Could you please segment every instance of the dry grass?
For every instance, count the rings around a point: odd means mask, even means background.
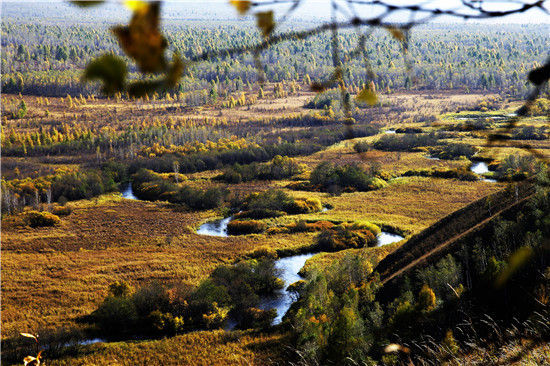
[[[48,365],[54,366],[71,365],[191,365],[197,366],[224,365],[271,365],[282,364],[285,360],[280,352],[287,340],[283,335],[277,333],[273,334],[261,334],[249,332],[228,332],[221,331],[214,331],[194,332],[162,340],[125,342],[90,345],[82,348],[81,356],[72,357],[56,360],[47,360]]]
[[[17,225],[15,219],[2,220],[2,319],[3,337],[24,330],[33,331],[41,327],[51,327],[72,324],[76,317],[89,314],[105,296],[108,285],[117,280],[124,280],[134,284],[155,280],[175,280],[194,285],[206,277],[218,264],[230,262],[252,251],[257,247],[267,245],[277,249],[294,249],[311,244],[312,234],[289,235],[285,234],[271,236],[257,235],[224,238],[202,236],[194,233],[194,227],[214,216],[215,212],[178,212],[160,203],[127,200],[112,196],[103,196],[100,200],[73,202],[73,213],[62,220],[62,224],[58,227],[33,229]]]

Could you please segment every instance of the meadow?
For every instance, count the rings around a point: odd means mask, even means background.
[[[2,307],[2,363],[15,364],[34,351],[33,340],[22,338],[19,333],[39,334],[48,365],[126,364],[261,365],[338,363],[347,357],[396,365],[402,359],[381,353],[396,332],[413,342],[410,319],[418,319],[447,350],[456,343],[433,324],[442,318],[451,330],[457,324],[446,317],[463,293],[468,302],[483,286],[469,277],[495,279],[520,243],[542,251],[547,207],[544,190],[519,214],[500,217],[466,246],[471,251],[417,270],[390,289],[398,295],[385,299],[373,272],[377,264],[413,237],[458,209],[533,176],[544,182],[548,167],[523,146],[527,145],[548,158],[548,98],[542,97],[512,131],[504,130],[523,101],[527,88],[523,79],[529,69],[520,55],[541,51],[548,42],[547,26],[504,27],[427,25],[413,38],[415,67],[410,75],[391,34],[377,34],[378,42],[369,38],[369,58],[380,77],[365,87],[362,64],[351,60],[347,77],[351,110],[346,112],[339,90],[311,91],[312,82],[328,76],[331,65],[323,44],[329,39],[322,34],[302,44],[295,39],[261,56],[275,66],[267,71],[268,83],[258,84],[252,58],[205,61],[172,90],[137,98],[120,93],[104,97],[96,84],[80,84],[80,73],[95,54],[116,49],[104,23],[93,17],[87,25],[72,23],[64,30],[48,9],[52,24],[31,24],[10,8],[1,28],[7,39],[2,58],[2,219],[1,223]],[[200,21],[178,26],[170,22],[167,32],[182,55],[232,45],[239,34],[244,45],[255,40],[246,27],[227,20],[208,24]],[[295,301],[280,325],[270,326],[274,316],[256,300],[280,289],[275,260],[313,253],[299,272],[303,280],[290,288]],[[127,332],[106,332],[96,315],[107,308],[106,320],[133,321]],[[196,232],[204,224],[227,218],[230,235],[210,236]],[[464,353],[454,352],[458,360],[480,359],[483,349],[463,346]],[[404,239],[378,246],[376,237],[381,231]],[[377,95],[375,103],[365,103],[356,96],[366,87]],[[246,282],[257,271],[270,288],[257,288]],[[530,266],[523,279],[548,286]],[[142,311],[136,304],[144,292],[154,308]],[[345,31],[340,40],[349,50],[357,35]],[[531,359],[548,353],[547,344],[536,344]],[[488,145],[488,134],[504,131],[506,137]],[[508,354],[517,352],[516,340],[506,344]],[[534,296],[547,306],[547,295],[537,292]],[[58,32],[73,43],[59,42]],[[475,299],[466,307],[475,314]],[[457,299],[453,298],[443,281],[447,281]],[[452,57],[456,67],[443,66]],[[492,339],[487,347],[504,345]]]

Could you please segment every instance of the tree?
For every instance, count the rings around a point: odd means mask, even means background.
[[[426,284],[425,283],[419,293],[418,300],[418,306],[420,310],[425,311],[430,311],[434,309],[436,305],[436,298],[435,294],[431,288]]]

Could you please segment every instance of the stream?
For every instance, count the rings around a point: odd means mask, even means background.
[[[126,199],[137,200],[139,199],[134,195],[131,183],[129,183],[125,189],[121,191],[122,197]]]
[[[482,181],[494,183],[497,182],[495,179],[491,179],[483,177],[483,174],[489,173],[490,171],[487,163],[482,161],[477,161],[479,162],[473,162],[471,167],[470,168],[471,171],[476,174],[479,175]]]
[[[486,179],[483,175],[490,172],[487,162],[481,161],[476,161],[471,164],[470,171],[471,171],[479,176],[480,180],[485,182],[496,183],[497,181],[498,180],[487,178]],[[440,158],[429,156],[425,156],[427,159],[432,160],[441,160]]]
[[[273,322],[273,325],[280,324],[284,316],[294,301],[296,300],[293,294],[287,291],[288,286],[300,280],[299,272],[307,260],[319,252],[302,254],[281,258],[275,261],[275,267],[281,271],[280,279],[284,281],[284,288],[276,291],[274,295],[261,299],[259,306],[260,309],[267,310],[273,308],[277,309],[277,315]],[[203,235],[223,237],[228,237],[227,230],[227,224],[231,221],[232,216],[226,218],[212,221],[202,224],[197,231],[198,234]],[[402,236],[383,231],[378,236],[378,246],[386,245],[403,240]],[[226,329],[232,329],[236,325],[230,321]]]

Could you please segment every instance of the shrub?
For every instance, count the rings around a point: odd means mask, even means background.
[[[256,308],[253,307],[246,309],[243,313],[242,319],[240,324],[241,328],[267,328],[270,326],[277,315],[276,309],[263,310]]]
[[[416,151],[417,147],[428,146],[435,146],[438,142],[440,136],[433,133],[427,134],[415,134],[393,135],[384,135],[372,145],[378,150],[391,151]]]
[[[430,148],[429,151],[431,156],[437,158],[441,159],[454,160],[458,159],[463,156],[469,159],[477,152],[477,149],[469,145],[461,143],[447,143],[442,145]]]
[[[182,204],[194,209],[212,209],[220,206],[228,192],[220,187],[213,187],[206,189],[197,188],[189,185],[179,186],[171,181],[163,178],[163,174],[159,174],[147,169],[140,169],[133,177],[132,187],[135,195],[141,199],[153,201],[158,200],[165,200],[177,204]]]
[[[239,183],[243,181],[250,181],[255,179],[268,180],[288,178],[301,173],[305,170],[305,165],[297,163],[294,159],[284,156],[276,155],[270,162],[264,163],[253,163],[246,165],[242,165],[236,164],[231,167],[226,168],[223,174],[216,178],[229,183]]]
[[[296,233],[299,232],[312,232],[326,230],[333,228],[334,224],[330,222],[326,221],[319,221],[312,223],[308,223],[302,220],[301,221],[295,222],[290,224],[285,227],[287,229],[286,232]]]
[[[539,168],[537,161],[532,155],[517,155],[508,155],[498,166],[496,173],[497,178],[500,180],[507,180],[518,181],[524,179],[529,176],[535,174]]]
[[[274,210],[257,208],[258,209],[254,209],[240,212],[234,215],[235,220],[236,219],[243,219],[247,218],[254,219],[261,219],[274,217],[278,217],[283,215],[286,213],[283,211],[278,211]]]
[[[420,128],[410,127],[400,127],[402,128],[398,128],[394,131],[397,133],[404,134],[412,134],[421,133],[424,131]]]
[[[324,230],[319,234],[317,236],[315,240],[315,245],[317,250],[330,252],[353,248],[361,248],[367,246],[375,246],[377,241],[376,237],[370,230],[364,229],[353,229],[349,226],[343,225],[337,225],[332,229]]]
[[[361,153],[369,151],[371,148],[370,144],[366,142],[358,142],[353,146],[354,150],[358,153]]]
[[[154,310],[156,311],[151,312],[147,318],[147,321],[152,331],[156,333],[171,335],[174,335],[183,331],[184,329],[184,321],[182,317],[175,317],[170,313],[164,313],[158,310]]]
[[[351,191],[355,190],[362,191],[367,191],[380,188],[384,185],[380,180],[375,180],[373,172],[366,171],[356,164],[339,165],[328,162],[323,162],[316,167],[312,172],[310,178],[310,182],[312,186],[317,186],[326,191],[343,190]]]
[[[34,228],[39,227],[43,227],[54,226],[60,223],[60,219],[57,215],[47,212],[29,211],[27,214],[27,219],[29,226]]]
[[[250,257],[256,259],[276,259],[278,256],[276,250],[268,246],[260,246],[262,247],[255,248],[252,253],[249,254]]]
[[[267,226],[264,222],[259,221],[255,220],[234,220],[229,222],[227,227],[227,231],[229,235],[244,235],[249,234],[260,233],[266,230]]]
[[[457,179],[465,181],[476,181],[479,179],[477,175],[471,171],[463,168],[459,169],[437,168],[433,168],[429,170],[428,169],[416,170],[410,170],[404,173],[403,176],[413,176],[432,177],[448,179]]]
[[[122,297],[108,296],[103,302],[98,309],[93,312],[91,316],[95,323],[103,330],[108,333],[113,334],[125,333],[130,331],[135,328],[138,320],[138,316],[135,305],[130,297]]]
[[[112,296],[119,297],[124,297],[129,296],[132,292],[133,290],[130,285],[123,281],[117,281],[115,282],[110,284],[109,287],[109,292]]]
[[[72,211],[71,207],[69,206],[54,206],[52,210],[52,214],[59,216],[65,216],[69,215]]]
[[[257,209],[261,210],[282,211],[286,211],[287,207],[293,204],[294,200],[290,195],[283,191],[274,189],[270,189],[260,193],[253,193],[249,195],[246,199],[244,204],[244,208],[248,210],[253,210]]]
[[[434,309],[436,305],[436,296],[432,289],[426,284],[424,284],[419,293],[418,300],[418,306],[420,310],[426,311],[430,311]]]
[[[319,199],[315,198],[297,198],[287,207],[286,211],[290,214],[301,214],[314,212],[318,212],[322,210],[322,205]]]
[[[514,129],[512,136],[513,139],[526,140],[544,140],[548,138],[547,127],[541,127],[527,126],[524,126]]]
[[[239,217],[245,217],[262,218],[261,215],[270,215],[269,217],[279,216],[279,212],[283,211],[290,214],[299,214],[304,213],[317,212],[322,210],[322,205],[319,199],[315,198],[294,198],[282,190],[271,189],[263,192],[250,194],[245,200],[243,208],[251,212],[243,214]]]

